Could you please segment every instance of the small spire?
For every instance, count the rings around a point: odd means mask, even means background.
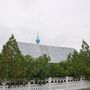
[[[39,33],[37,34],[36,43],[39,44],[40,42]]]

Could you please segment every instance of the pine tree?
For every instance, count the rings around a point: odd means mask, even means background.
[[[9,39],[7,43],[3,46],[2,52],[3,60],[3,69],[4,69],[2,74],[4,74],[2,76],[4,77],[2,77],[4,81],[8,81],[14,78],[15,76],[15,67],[17,67],[16,63],[17,65],[18,62],[17,61],[21,59],[22,59],[21,51],[20,51],[17,43],[15,37],[14,39],[14,35],[12,35]],[[17,74],[16,73],[16,75],[17,75]]]
[[[85,71],[85,76],[89,81],[90,79],[90,46],[87,44],[88,43],[83,40],[82,43],[82,47],[80,51],[81,62],[82,61],[83,62],[83,66]]]
[[[18,46],[16,41],[14,37],[14,35],[13,35],[8,39],[10,40],[6,43],[7,44],[3,46],[2,54],[4,57],[4,61],[8,62],[14,60],[17,56],[21,56],[21,53]]]

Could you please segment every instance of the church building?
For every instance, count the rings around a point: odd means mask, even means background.
[[[66,60],[69,54],[72,53],[73,53],[74,49],[72,48],[62,47],[50,46],[42,45],[38,44],[40,43],[39,35],[37,35],[36,42],[37,44],[26,43],[18,42],[18,45],[23,55],[30,55],[34,57],[38,57],[42,55],[47,54],[49,57],[50,55],[51,61],[52,62],[57,63],[63,60]]]

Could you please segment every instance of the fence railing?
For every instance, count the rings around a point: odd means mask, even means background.
[[[0,90],[74,90],[86,88],[90,88],[90,82],[84,80],[83,81],[81,77],[80,81],[76,80],[72,80],[72,78],[70,77],[66,77],[62,79],[61,80],[57,78],[55,79],[54,79],[50,77],[49,79],[48,77],[48,81],[47,79],[48,83],[41,85],[35,84],[31,84],[31,83],[30,81],[27,85],[23,86],[25,85],[17,86],[13,86],[9,87],[4,84],[1,86],[0,85]]]

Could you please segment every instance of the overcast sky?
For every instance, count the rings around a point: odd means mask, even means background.
[[[41,44],[56,46],[70,47],[74,48],[78,50],[80,47],[81,43],[83,39],[89,44],[90,44],[90,0],[0,0],[0,49],[2,46],[8,39],[12,33],[14,34],[17,41],[32,43],[35,43],[36,36],[39,31],[40,38],[41,40]]]

